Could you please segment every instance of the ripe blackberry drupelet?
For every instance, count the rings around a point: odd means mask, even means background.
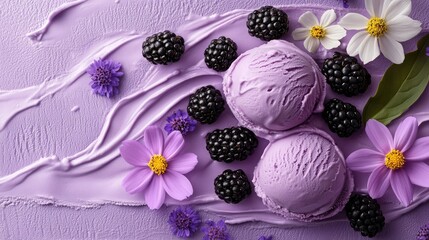
[[[236,204],[240,202],[249,195],[251,194],[251,186],[249,181],[246,175],[243,170],[239,169],[235,171],[228,169],[223,172],[223,173],[216,177],[215,182],[214,180],[215,192],[219,198],[223,200],[227,203]]]
[[[219,72],[226,71],[237,57],[238,56],[237,51],[237,46],[235,42],[229,38],[222,36],[217,39],[212,40],[210,44],[205,51],[204,55],[205,57],[205,62],[208,67],[215,70]]]
[[[263,40],[268,41],[275,39],[279,39],[288,31],[289,27],[288,15],[283,11],[279,9],[275,8],[271,6],[264,6],[248,15],[247,25],[249,34],[252,36],[259,38]]]
[[[150,62],[156,65],[156,64],[167,65],[167,64],[179,61],[181,57],[185,50],[184,39],[176,34],[166,30],[167,31],[157,33],[149,37],[144,41],[142,46],[143,50],[142,52],[144,57]]]
[[[224,110],[225,101],[222,96],[220,91],[210,85],[203,87],[199,88],[195,93],[190,96],[189,102],[187,107],[187,111],[189,115],[199,122],[203,124],[210,124],[215,122],[219,116]]]
[[[343,94],[349,97],[364,93],[367,89],[371,82],[371,76],[368,72],[363,66],[359,64],[356,58],[348,56],[347,54],[342,54],[338,52],[335,52],[332,58],[325,59],[322,70],[322,72],[326,79],[328,83],[334,91],[340,94]]]
[[[346,103],[338,99],[332,99],[325,103],[325,108],[322,115],[324,119],[328,125],[331,131],[335,133],[341,137],[348,137],[352,135],[356,130],[360,129],[362,123],[362,119],[361,115],[357,109],[352,104]]]
[[[353,194],[346,205],[346,214],[350,222],[351,227],[356,231],[361,232],[362,236],[373,237],[379,232],[383,229],[385,223],[385,219],[379,205],[376,200],[372,199],[370,196],[366,195]]]
[[[229,128],[221,129],[223,130],[218,129],[211,132],[206,135],[206,148],[210,154],[211,158],[214,160],[222,162],[230,163],[234,161],[241,161],[245,160],[248,156],[252,154],[258,145],[258,140],[255,134],[250,130],[244,127],[233,127]]]

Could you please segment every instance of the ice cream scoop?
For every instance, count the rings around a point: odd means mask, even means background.
[[[260,161],[255,169],[253,181],[255,185],[255,191],[269,209],[288,218],[292,218],[307,222],[325,219],[335,215],[343,209],[353,189],[353,180],[349,171],[346,167],[343,155],[328,135],[322,131],[313,129],[298,130],[288,136],[275,140],[268,145],[263,154]]]
[[[312,113],[321,111],[325,93],[325,81],[317,65],[311,57],[291,43],[281,40],[274,40],[243,53],[233,62],[223,79],[223,87],[227,102],[233,113],[241,124],[254,131],[257,135],[262,136],[272,132],[288,130],[306,121]]]

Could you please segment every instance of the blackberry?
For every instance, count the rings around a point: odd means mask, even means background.
[[[142,46],[143,50],[142,52],[144,57],[150,62],[156,65],[157,64],[167,65],[167,64],[179,61],[181,57],[185,50],[184,39],[176,34],[166,30],[167,31],[157,33],[151,36],[147,37]]]
[[[367,195],[353,194],[346,205],[346,214],[350,222],[351,227],[356,231],[360,232],[362,236],[373,237],[379,232],[383,229],[385,223],[385,219],[378,203],[378,202]]]
[[[289,26],[288,15],[283,11],[279,9],[275,8],[271,6],[264,6],[248,15],[247,25],[248,31],[250,35],[261,39],[267,41],[275,39],[280,39],[284,34],[288,32]]]
[[[361,128],[362,122],[362,118],[360,112],[356,108],[356,107],[349,103],[346,103],[338,99],[331,99],[324,105],[323,118],[327,123],[331,131],[335,133],[341,137],[348,137],[352,135],[355,131]]]
[[[203,87],[199,88],[195,93],[190,96],[189,103],[187,107],[187,111],[189,115],[199,122],[205,124],[210,124],[215,122],[219,116],[224,110],[225,101],[222,96],[220,91],[210,85]]]
[[[250,130],[244,127],[233,127],[227,128],[221,130],[217,129],[211,132],[206,135],[206,148],[210,154],[211,158],[214,160],[222,162],[230,163],[236,160],[241,161],[245,160],[248,156],[252,154],[258,145],[258,140],[255,134]]]
[[[234,60],[238,57],[237,50],[237,46],[235,42],[229,38],[222,36],[217,39],[212,40],[210,44],[204,52],[206,66],[219,72],[226,71]]]
[[[237,204],[249,195],[251,194],[251,186],[249,181],[246,175],[243,170],[239,169],[235,171],[228,169],[221,174],[217,176],[214,182],[215,192],[219,198],[223,200],[227,203]]]
[[[325,59],[322,70],[322,72],[326,79],[327,83],[331,86],[332,90],[338,93],[349,97],[358,95],[365,92],[371,83],[371,76],[368,72],[363,66],[358,63],[357,59],[346,54],[342,54],[338,52],[335,52],[332,58]]]

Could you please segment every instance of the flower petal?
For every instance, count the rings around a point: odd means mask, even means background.
[[[150,126],[145,129],[144,134],[144,142],[147,148],[148,148],[152,155],[157,154],[162,154],[163,152],[164,142],[164,138],[162,130],[159,127],[155,126]]]
[[[319,24],[319,22],[317,18],[312,12],[308,11],[307,11],[299,17],[298,22],[302,24],[305,27],[309,29],[310,29],[314,26],[320,25]]]
[[[340,20],[338,24],[346,29],[351,30],[359,30],[366,29],[369,19],[366,17],[360,14],[354,13],[348,13]]]
[[[407,16],[399,16],[392,20],[387,22],[388,31],[387,34],[389,36],[395,40],[399,42],[402,42],[407,41],[414,37],[419,33],[420,33],[422,29],[421,26],[421,22],[414,20]]]
[[[395,149],[399,150],[402,152],[406,152],[414,143],[417,137],[418,125],[417,119],[413,117],[407,117],[405,120],[400,123],[395,133],[394,140],[394,145]]]
[[[308,37],[309,37],[310,30],[306,28],[299,28],[295,29],[292,33],[292,36],[294,40],[302,40]]]
[[[181,201],[185,199],[193,194],[193,188],[189,180],[183,175],[174,171],[167,171],[166,173],[162,175],[164,184],[165,191],[166,191],[168,195],[174,199]]]
[[[429,186],[429,165],[426,164],[421,162],[410,162],[405,165],[405,169],[409,178],[411,182],[412,183],[419,186],[428,188]]]
[[[328,38],[329,37],[325,37],[320,40],[321,43],[324,48],[330,50],[328,49],[332,49],[338,47],[340,45],[340,41]]]
[[[382,12],[382,18],[387,20],[387,21],[395,18],[398,16],[404,15],[408,16],[411,12],[411,8],[412,4],[411,5],[411,0],[393,0],[392,2],[391,0],[387,7],[384,8]]]
[[[331,9],[324,12],[321,17],[320,24],[322,27],[326,27],[328,26],[335,21],[337,17],[335,11],[332,9]]]
[[[384,155],[379,152],[369,149],[361,149],[352,153],[347,157],[346,161],[347,165],[351,170],[361,172],[371,172],[375,170],[377,168],[383,165]]]
[[[402,204],[406,207],[409,205],[412,200],[413,196],[413,188],[412,186],[409,178],[406,171],[403,169],[399,169],[394,171],[391,175],[390,182],[391,182],[391,186],[395,194]]]
[[[424,161],[429,159],[429,150],[428,152],[429,146],[429,137],[424,137],[416,140],[412,146],[404,154],[406,160],[409,161]]]
[[[133,140],[127,140],[122,142],[122,144],[119,149],[121,156],[130,164],[134,166],[146,166],[150,159],[151,159],[152,155],[148,149],[142,144],[137,141]]]
[[[372,61],[377,58],[380,54],[380,50],[378,44],[378,38],[368,35],[362,42],[362,46],[359,53],[360,57],[364,64],[366,64]]]
[[[339,25],[333,25],[325,28],[326,32],[326,37],[331,38],[329,39],[339,40],[346,36],[347,33],[345,29]]]
[[[368,36],[369,36],[368,32],[364,31],[363,31],[356,33],[350,40],[347,47],[347,53],[351,56],[356,56],[359,52],[362,45],[363,40]]]
[[[386,167],[384,165],[377,168],[373,171],[369,177],[367,185],[369,195],[373,198],[379,198],[383,196],[389,186],[390,180],[391,170]]]
[[[365,0],[365,5],[368,12],[371,16],[372,17],[381,17],[384,4],[384,0]]]
[[[173,132],[169,134],[167,138],[165,143],[165,147],[162,154],[167,160],[168,162],[170,158],[173,158],[183,149],[184,143],[185,142],[183,137],[180,131],[173,131]]]
[[[193,153],[186,153],[175,157],[171,159],[168,163],[168,169],[182,174],[186,174],[194,169],[198,162],[197,156]]]
[[[144,191],[149,185],[153,176],[153,172],[148,168],[139,168],[132,170],[123,180],[122,185],[126,191],[127,192],[131,194],[133,194],[140,191]]]
[[[304,47],[311,53],[315,53],[318,48],[320,44],[320,41],[318,39],[311,37],[309,37],[304,40]]]
[[[401,44],[393,39],[387,34],[383,35],[385,36],[379,38],[380,46],[381,51],[385,57],[393,63],[398,64],[402,63],[405,59],[404,50]]]
[[[165,195],[164,184],[161,176],[154,176],[150,184],[147,188],[144,193],[145,201],[149,208],[152,209],[159,209],[163,204],[165,200]]]
[[[367,123],[365,130],[368,137],[373,144],[377,149],[380,153],[386,154],[392,150],[393,148],[393,141],[392,136],[388,128],[384,125],[376,120],[370,119]]]

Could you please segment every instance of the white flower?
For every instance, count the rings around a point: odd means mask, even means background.
[[[338,25],[334,25],[330,26],[336,19],[336,13],[332,9],[323,13],[320,22],[315,15],[311,12],[306,12],[299,18],[298,22],[302,24],[305,27],[295,29],[292,34],[294,40],[304,40],[304,47],[310,52],[314,52],[319,48],[320,42],[325,49],[332,49],[337,47],[341,44],[339,40],[346,36],[346,30],[342,27]]]
[[[404,49],[400,43],[409,40],[418,34],[421,30],[421,22],[412,19],[408,16],[411,11],[411,0],[365,0],[366,9],[372,18],[368,18],[362,15],[355,13],[349,13],[342,18],[339,24],[349,30],[364,30],[354,35],[350,40],[347,49],[347,53],[352,56],[359,55],[364,64],[372,61],[380,55],[380,50],[387,59],[396,64],[401,64],[404,60]]]

